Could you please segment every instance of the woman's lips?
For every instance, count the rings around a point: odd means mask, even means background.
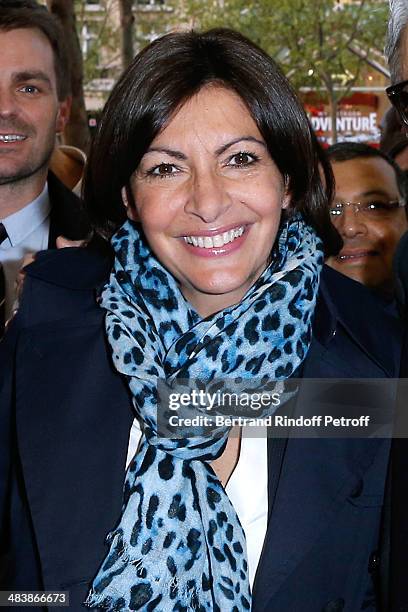
[[[229,254],[239,249],[245,241],[250,227],[246,225],[236,225],[229,229],[224,228],[219,230],[199,233],[195,233],[182,237],[181,241],[185,248],[191,253],[200,257],[216,257]]]

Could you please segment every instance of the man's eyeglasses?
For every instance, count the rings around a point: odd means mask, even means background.
[[[400,116],[403,123],[408,127],[408,80],[404,80],[394,85],[389,86],[386,90],[387,95],[390,101],[396,109]]]
[[[333,218],[333,221],[343,215],[344,209],[346,207],[352,207],[356,213],[360,213],[366,217],[371,218],[386,218],[391,216],[398,209],[406,205],[405,201],[401,200],[396,200],[387,202],[381,201],[359,202],[355,203],[351,202],[334,202],[330,208],[330,214]]]

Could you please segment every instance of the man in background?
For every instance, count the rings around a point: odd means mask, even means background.
[[[62,33],[56,20],[46,9],[33,0],[2,0],[0,7],[0,249],[0,339],[3,335],[5,322],[12,314],[16,298],[16,279],[24,258],[28,254],[56,246],[56,239],[60,234],[71,239],[85,238],[88,230],[87,224],[81,212],[79,199],[70,192],[49,170],[49,163],[55,146],[56,134],[62,132],[69,118],[70,104],[70,82]]]
[[[394,294],[392,262],[397,245],[401,237],[408,229],[405,190],[405,176],[398,166],[389,158],[379,150],[362,143],[342,142],[330,147],[327,151],[335,177],[336,189],[335,197],[331,207],[331,219],[343,240],[343,247],[338,255],[330,257],[327,262],[335,270],[365,285],[390,302]]]

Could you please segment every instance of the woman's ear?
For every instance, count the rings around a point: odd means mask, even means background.
[[[134,201],[133,196],[129,187],[124,185],[121,190],[121,195],[123,204],[126,209],[126,213],[129,218],[134,221],[139,221]]]

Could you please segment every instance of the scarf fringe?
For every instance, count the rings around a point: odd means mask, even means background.
[[[178,597],[178,599],[188,611],[197,612],[200,608],[200,600],[199,602],[200,590],[195,587],[192,588],[186,583],[181,582],[180,578],[176,575],[171,578],[168,582],[162,585],[170,594]],[[115,608],[114,596],[121,597],[122,593],[113,586],[109,597],[102,593],[98,593],[95,588],[91,588],[85,601],[84,605],[89,608],[96,607],[107,610]],[[125,565],[133,565],[136,569],[136,576],[143,582],[143,575],[148,572],[144,562],[144,557],[140,557],[132,559],[127,547],[124,543],[118,554],[118,560]],[[106,538],[106,543],[115,546],[122,537],[120,533],[114,531],[108,534]],[[159,579],[156,584],[160,584],[161,580]],[[137,585],[136,581],[133,586]]]

